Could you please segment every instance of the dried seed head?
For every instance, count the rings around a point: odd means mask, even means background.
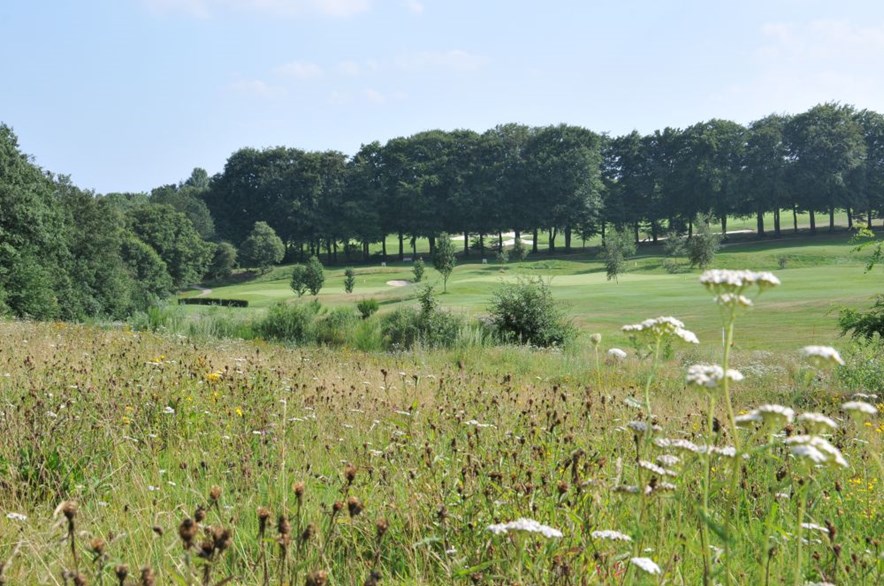
[[[380,538],[386,533],[389,528],[389,524],[387,520],[383,518],[381,518],[376,521],[376,529],[377,537]]]
[[[288,535],[291,531],[291,527],[290,523],[288,519],[285,515],[279,515],[277,525],[277,530],[279,534],[284,535]]]
[[[191,548],[197,532],[197,525],[191,518],[185,518],[179,526],[178,531],[179,535],[182,540],[184,548],[186,550]]]
[[[194,519],[197,523],[201,523],[205,520],[206,516],[206,510],[204,506],[198,505],[194,513]]]
[[[93,553],[97,556],[103,555],[105,550],[106,544],[105,540],[99,537],[94,537],[90,542],[90,548]]]
[[[88,586],[88,582],[85,576],[77,572],[71,576],[74,586]]]
[[[158,536],[162,537],[164,533],[164,531],[162,527],[158,526],[152,526],[152,531]]]
[[[152,569],[148,566],[141,569],[141,586],[155,586],[156,582],[155,574]]]
[[[356,476],[357,468],[353,465],[349,463],[344,467],[344,475],[348,485],[352,484]]]
[[[360,514],[364,508],[361,502],[358,498],[354,496],[350,496],[347,501],[347,505],[350,516],[354,517]]]
[[[295,483],[292,487],[297,500],[300,505],[302,501],[305,490],[305,483],[300,481]]]
[[[76,501],[69,500],[62,503],[60,507],[61,511],[65,517],[69,522],[73,520],[76,516],[78,511],[78,506]]]
[[[370,574],[366,579],[363,586],[379,586],[381,578],[381,574],[376,570],[372,570]]]
[[[231,530],[218,527],[213,529],[212,535],[214,548],[220,553],[229,548],[232,543],[232,534]]]
[[[263,535],[266,529],[267,523],[271,514],[269,508],[261,506],[257,510],[257,514],[259,522],[259,535]]]
[[[210,489],[209,494],[210,499],[213,503],[218,501],[222,493],[222,488],[214,484]]]
[[[314,523],[309,523],[306,527],[302,533],[300,537],[301,543],[306,543],[314,536],[316,531],[316,527]]]
[[[327,572],[323,570],[319,570],[308,574],[306,579],[305,586],[324,586],[327,584],[328,576]]]
[[[341,511],[344,507],[345,506],[343,502],[341,501],[337,501],[333,503],[332,508],[333,513],[331,514],[335,515]]]
[[[120,585],[123,585],[128,575],[128,566],[124,564],[121,564],[116,566],[114,571],[116,576],[119,581]]]

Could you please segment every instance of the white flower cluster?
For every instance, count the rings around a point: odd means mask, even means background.
[[[813,412],[806,412],[808,413],[803,413],[797,417],[797,421],[804,424],[808,429],[814,432],[820,432],[830,430],[835,430],[838,428],[838,424],[830,418],[822,414]]]
[[[652,559],[645,557],[632,557],[630,562],[645,572],[652,575],[658,575],[662,573],[661,569]]]
[[[877,408],[873,405],[869,403],[861,401],[850,401],[842,404],[842,408],[846,411],[852,411],[869,415],[875,415],[877,412]]]
[[[728,369],[726,373],[721,366],[713,364],[694,364],[688,368],[686,379],[687,384],[711,389],[718,388],[726,377],[730,381],[737,382],[742,381],[744,377],[739,371],[732,369]]]
[[[809,345],[801,349],[801,355],[818,367],[832,366],[839,365],[843,366],[845,363],[838,351],[831,347],[825,346]]]
[[[624,360],[627,358],[627,354],[624,350],[615,347],[610,349],[606,352],[606,356],[609,361],[615,362]]]
[[[786,445],[791,446],[790,450],[793,455],[800,458],[806,458],[810,460],[815,464],[833,464],[847,468],[848,464],[839,449],[823,438],[813,435],[800,435],[787,438],[784,442]]]
[[[667,469],[645,460],[639,460],[639,466],[659,476],[678,476],[675,472]]]
[[[700,278],[700,282],[709,290],[717,294],[739,292],[750,286],[756,285],[761,290],[781,284],[780,280],[770,272],[757,272],[746,270],[730,270],[716,269],[704,271]]]
[[[542,524],[532,519],[524,518],[506,523],[489,525],[487,529],[496,535],[506,534],[512,531],[523,531],[533,533],[538,533],[547,538],[559,538],[563,537],[562,532],[554,528]]]
[[[616,541],[632,542],[632,538],[628,535],[614,530],[598,530],[590,532],[593,539],[598,539]]]
[[[714,446],[698,445],[688,440],[682,439],[657,438],[653,440],[654,445],[663,449],[678,449],[698,454],[709,454],[732,458],[736,457],[736,449],[731,446],[721,446],[723,447]]]
[[[717,304],[724,306],[749,307],[753,306],[753,301],[742,294],[728,293],[724,293],[716,296],[714,299]]]
[[[626,325],[621,328],[623,332],[647,336],[658,339],[668,336],[675,336],[688,343],[699,344],[697,336],[692,332],[684,328],[684,323],[673,317],[665,316],[654,318],[650,318],[638,324]]]

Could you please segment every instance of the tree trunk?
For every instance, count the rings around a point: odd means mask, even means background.
[[[370,257],[369,244],[368,240],[363,240],[362,244],[363,248],[363,261],[368,261]]]
[[[727,216],[723,215],[721,219],[721,226],[722,240],[726,240],[727,238]]]
[[[464,257],[468,257],[469,255],[469,234],[466,232],[463,233],[464,239]]]
[[[603,221],[601,225],[601,235],[602,245],[606,244],[605,243],[606,229],[606,222]]]
[[[501,253],[504,249],[504,243],[502,233],[500,230],[498,233],[498,249]]]
[[[434,236],[430,236],[429,239],[429,254],[432,256],[435,251],[436,241],[436,237]]]
[[[847,214],[848,226],[847,226],[849,230],[853,228],[853,211],[849,206],[847,209]]]
[[[386,241],[386,234],[384,234],[381,239],[382,245],[382,262],[386,262],[387,258]]]
[[[566,226],[564,231],[565,245],[565,251],[569,253],[571,252],[572,231],[570,226]]]
[[[404,258],[404,234],[400,231],[398,234],[398,260],[401,262]]]
[[[829,232],[833,232],[835,229],[835,210],[834,206],[830,206],[829,209]]]
[[[796,235],[798,232],[797,209],[797,206],[793,206],[792,213],[793,211],[793,230]]]
[[[693,234],[693,219],[692,219],[688,221],[688,238],[691,238]]]
[[[774,231],[777,238],[781,237],[781,224],[780,211],[779,207],[774,209]]]
[[[764,211],[758,210],[756,218],[756,231],[758,236],[765,236],[764,215]]]
[[[867,212],[867,227],[870,231],[873,227],[872,214],[872,209],[868,207]]]
[[[416,258],[416,243],[417,237],[415,236],[411,238],[412,254],[412,259]]]
[[[815,211],[813,209],[809,210],[810,230],[811,234],[814,235],[816,234],[816,232]]]
[[[651,221],[651,232],[652,242],[656,244],[658,241],[658,237],[659,227],[657,222],[653,221],[652,223]]]
[[[337,265],[338,255],[338,242],[336,238],[332,240],[333,244],[333,249],[332,247],[333,255],[333,263]]]
[[[639,244],[640,240],[639,223],[635,222],[633,226],[634,230],[634,239],[636,244]]]
[[[538,251],[538,229],[534,227],[533,232],[532,252],[536,254]]]
[[[484,234],[480,233],[479,236],[479,244],[480,258],[484,258],[485,254],[484,238]]]
[[[551,227],[548,231],[549,235],[549,239],[548,254],[553,254],[555,251],[555,243],[557,232],[556,227]]]

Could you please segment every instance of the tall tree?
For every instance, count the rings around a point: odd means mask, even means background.
[[[766,212],[772,211],[774,215],[774,231],[776,238],[781,235],[780,211],[788,207],[792,207],[787,179],[788,163],[788,151],[783,136],[784,128],[788,121],[787,117],[774,114],[753,122],[749,125],[744,156],[743,170],[740,176],[741,200],[739,207],[743,213],[755,213],[757,234],[761,235],[765,234],[764,216]]]

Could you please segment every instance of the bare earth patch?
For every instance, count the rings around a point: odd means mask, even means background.
[[[410,281],[404,280],[391,280],[386,282],[387,285],[393,287],[402,287],[406,286],[410,284]]]

